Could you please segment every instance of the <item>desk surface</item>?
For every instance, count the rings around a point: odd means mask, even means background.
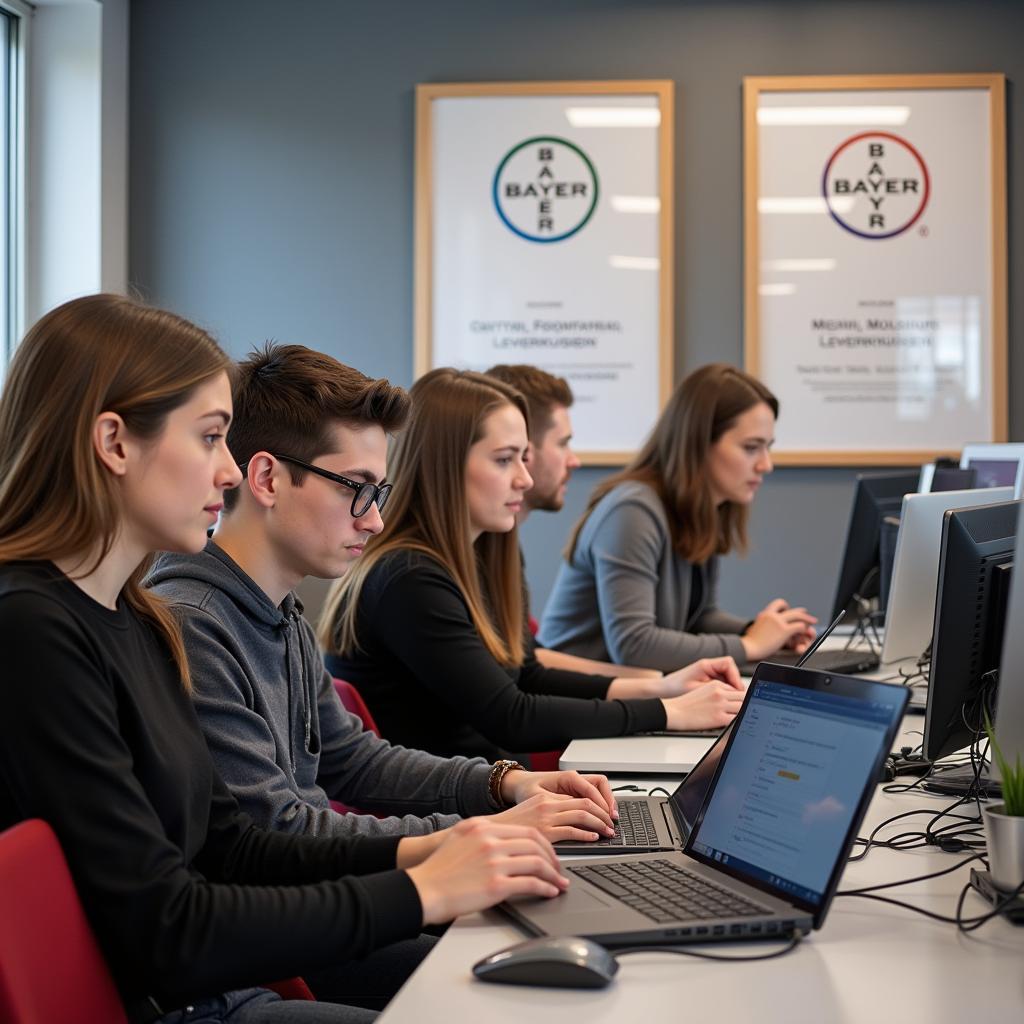
[[[836,897],[824,925],[788,956],[774,961],[726,964],[655,953],[624,957],[616,982],[605,991],[567,990],[495,985],[474,980],[470,968],[477,959],[526,937],[494,912],[468,916],[456,922],[385,1012],[381,1024],[449,1024],[453,1021],[527,1021],[531,1024],[566,1024],[568,1012],[590,1024],[643,1018],[644,1023],[683,1020],[756,1020],[761,1024],[862,1023],[874,1019],[961,1023],[974,1017],[998,1022],[1024,1019],[1024,931],[998,918],[970,935],[907,910],[860,898]],[[965,857],[927,850],[895,851],[874,848],[864,860],[849,865],[840,884],[840,890],[909,878],[955,865]],[[951,917],[970,868],[965,866],[948,875],[883,893]],[[862,835],[888,817],[911,809],[947,807],[951,799],[923,794],[887,794],[878,789],[861,830]],[[716,949],[741,956],[766,947],[752,944],[724,944]],[[986,904],[972,891],[964,904],[967,915],[984,913]],[[926,814],[900,823],[884,835],[925,824]],[[920,729],[920,718],[909,718],[908,729]],[[900,742],[916,742],[916,736],[905,733]],[[650,738],[636,737],[634,743],[650,742]]]

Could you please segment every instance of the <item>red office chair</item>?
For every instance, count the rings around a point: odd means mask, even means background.
[[[80,903],[57,838],[48,824],[37,818],[19,823],[0,834],[0,987],[0,1019],[11,1024],[44,1024],[58,1020],[64,1024],[91,1024],[100,1020],[109,1024],[128,1024],[121,1000]]]
[[[553,751],[537,752],[531,752],[527,756],[529,762],[528,767],[535,772],[559,771],[559,761],[562,751],[558,750]]]
[[[350,712],[358,716],[362,721],[365,729],[372,732],[379,737],[381,733],[363,699],[354,686],[346,681],[336,678],[333,681],[337,693],[344,707]]]
[[[354,686],[346,681],[337,678],[333,680],[335,689],[343,706],[351,713],[360,718],[366,731],[370,731],[379,737],[381,734],[365,702]],[[330,800],[331,808],[339,813],[350,813],[361,814],[365,812],[335,800]],[[384,815],[375,815],[380,818]]]
[[[0,994],[0,1020],[8,1024],[96,1024],[128,1024],[124,1008],[80,902],[58,840],[48,824],[38,818],[19,823],[0,834]],[[315,999],[301,977],[265,985],[287,999]]]
[[[561,751],[556,751],[528,753],[529,767],[534,771],[557,771]],[[528,618],[528,627],[532,636],[536,637],[539,629],[539,624],[535,617],[531,615]]]
[[[313,993],[301,976],[288,979],[259,986],[274,991],[285,1000],[293,1000],[316,1001]]]

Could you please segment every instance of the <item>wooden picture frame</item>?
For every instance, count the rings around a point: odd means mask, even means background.
[[[617,81],[421,84],[416,91],[415,253],[415,376],[441,364],[482,370],[495,363],[531,363],[567,378],[574,392],[574,446],[584,465],[620,465],[629,459],[649,431],[673,387],[674,257],[674,89],[672,81]]]
[[[744,231],[745,362],[781,399],[775,462],[785,465],[909,465],[956,453],[972,441],[1003,442],[1007,436],[1007,268],[1005,80],[1002,74],[752,77],[744,79]],[[780,227],[778,213],[816,213],[818,218],[793,216]]]

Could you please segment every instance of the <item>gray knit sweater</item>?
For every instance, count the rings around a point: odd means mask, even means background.
[[[640,482],[625,482],[612,489],[595,507],[581,530],[571,566],[563,561],[542,619],[538,640],[545,647],[592,659],[672,671],[705,656],[731,655],[739,662],[747,661],[740,637],[746,621],[716,608],[717,563],[714,557],[698,568],[681,557],[673,548],[665,507],[652,488]],[[701,596],[696,608],[690,609],[694,571],[700,572]]]
[[[392,745],[363,729],[360,719],[344,710],[324,667],[312,628],[293,593],[278,608],[226,553],[211,540],[199,555],[162,554],[147,581],[154,591],[178,606],[193,679],[195,706],[216,767],[242,806],[264,829],[323,835],[420,835],[455,824],[459,815],[489,814],[498,809],[488,795],[489,766],[480,759],[442,758]],[[402,817],[342,814],[330,809],[329,798],[366,810]]]

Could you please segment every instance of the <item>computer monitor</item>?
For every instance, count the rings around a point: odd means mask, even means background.
[[[995,723],[995,737],[1002,753],[1010,765],[1015,764],[1017,757],[1024,763],[1024,627],[1024,570],[1013,574],[1007,616],[1007,623],[1000,667]],[[1024,537],[1018,524],[1017,542],[1013,564],[1024,567]],[[998,765],[994,763],[993,774],[998,779]]]
[[[933,474],[929,491],[934,492],[973,489],[979,486],[977,482],[977,470],[973,468],[962,469],[958,468],[936,467]]]
[[[923,756],[932,762],[971,744],[982,718],[981,699],[985,676],[1000,664],[1019,512],[1022,502],[1017,500],[973,508],[947,511],[944,515],[939,560],[939,573],[933,632],[932,654],[924,735]]]
[[[1024,444],[1016,443],[999,443],[997,444],[972,444],[965,446],[961,454],[960,467],[974,469],[976,473],[976,487],[1013,486],[1016,499],[1024,496]]]
[[[860,618],[860,609],[854,607],[857,598],[868,600],[878,596],[879,535],[882,517],[899,513],[904,494],[916,491],[920,472],[915,471],[863,474],[857,476],[853,500],[832,614],[833,618],[845,609]]]
[[[937,577],[944,516],[949,509],[961,509],[1010,501],[1013,497],[1013,488],[950,491],[925,494],[909,494],[904,497],[896,543],[896,550],[886,612],[886,626],[882,654],[883,664],[920,656],[931,642],[934,622]]]
[[[959,468],[959,460],[947,457],[938,457],[935,462],[921,464],[918,486],[915,490],[919,493],[929,493],[936,490],[967,489],[975,486],[973,470],[963,470]]]

